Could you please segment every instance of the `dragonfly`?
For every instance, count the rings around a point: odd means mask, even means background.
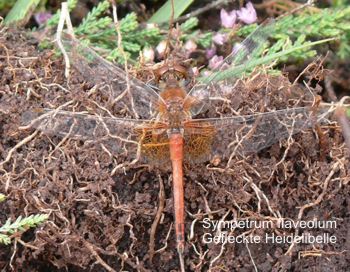
[[[74,112],[61,109],[42,109],[24,114],[23,128],[34,128],[47,134],[99,143],[112,142],[111,148],[115,154],[121,154],[134,162],[145,160],[150,163],[159,164],[169,163],[172,167],[172,180],[176,246],[182,264],[185,244],[184,164],[208,161],[217,156],[223,159],[229,159],[236,155],[254,153],[268,147],[282,139],[310,127],[322,118],[326,118],[309,106],[285,109],[262,113],[214,118],[199,118],[198,116],[206,112],[213,103],[213,97],[223,96],[228,92],[232,92],[239,75],[223,78],[219,75],[229,67],[244,67],[262,50],[272,30],[274,22],[261,25],[244,40],[237,49],[227,56],[217,70],[208,77],[187,88],[184,82],[190,77],[187,68],[172,59],[166,60],[155,72],[158,82],[158,90],[136,78],[131,76],[126,70],[104,59],[92,49],[84,44],[68,33],[63,33],[62,42],[72,64],[85,79],[101,88],[105,88],[114,96],[111,104],[117,112],[127,109],[127,117],[116,117],[107,112],[108,117],[86,112]]]

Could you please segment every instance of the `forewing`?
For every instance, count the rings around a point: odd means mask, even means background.
[[[100,56],[93,50],[87,46],[82,44],[68,33],[63,33],[61,39],[70,61],[73,65],[82,75],[87,81],[102,86],[108,86],[111,88],[114,98],[114,103],[122,103],[128,107],[131,112],[138,118],[147,119],[154,117],[158,110],[160,103],[164,103],[163,99],[150,87],[141,81],[127,74],[124,70],[109,62]]]
[[[292,135],[312,126],[319,119],[310,109],[310,107],[302,107],[298,108],[294,108],[265,113],[234,117],[205,119],[195,119],[188,122],[187,127],[189,127],[188,134],[206,135],[203,147],[196,149],[202,149],[205,153],[201,154],[202,157],[209,159],[215,155],[218,155],[223,158],[228,158],[232,155],[245,155],[258,152],[263,149],[268,147],[282,139],[286,138]],[[194,152],[194,160],[196,160],[197,152]]]
[[[230,90],[233,91],[233,87],[236,80],[241,77],[244,72],[255,68],[252,64],[251,60],[255,58],[262,53],[267,39],[272,32],[274,25],[274,20],[271,19],[263,23],[240,44],[234,48],[231,54],[227,56],[217,70],[208,77],[201,80],[189,91],[184,103],[192,105],[190,111],[192,115],[196,115],[208,108],[211,97],[225,96],[225,92]]]
[[[42,109],[25,112],[22,116],[22,129],[31,128],[35,128],[50,136],[57,136],[63,138],[65,137],[70,139],[81,140],[88,144],[92,144],[97,146],[101,145],[114,155],[124,154],[125,158],[131,160],[135,159],[152,162],[166,162],[169,156],[169,141],[166,132],[167,128],[166,124],[158,122],[143,120],[118,118],[112,117],[104,117],[88,114],[84,112],[72,112],[60,110]]]

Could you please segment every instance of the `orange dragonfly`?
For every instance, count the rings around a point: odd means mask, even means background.
[[[198,162],[210,160],[214,156],[230,159],[236,154],[245,154],[261,150],[290,135],[313,125],[317,118],[324,118],[319,114],[315,116],[310,107],[292,108],[257,114],[219,118],[194,118],[207,110],[214,97],[225,96],[225,92],[232,92],[238,76],[234,76],[221,80],[219,71],[226,71],[227,67],[244,67],[254,55],[261,50],[274,24],[270,23],[259,27],[240,44],[239,48],[230,54],[219,67],[217,71],[203,81],[197,83],[187,92],[182,82],[188,78],[186,68],[173,61],[166,61],[156,72],[159,79],[159,91],[154,88],[127,74],[127,72],[105,60],[90,48],[82,44],[69,34],[65,33],[62,40],[70,60],[78,71],[89,81],[94,83],[113,95],[114,99],[111,104],[116,112],[127,109],[127,115],[135,118],[117,118],[108,113],[109,117],[95,115],[84,112],[71,112],[60,109],[43,109],[39,112],[31,112],[24,115],[25,128],[33,127],[45,133],[103,143],[112,142],[111,149],[129,159],[134,163],[143,159],[149,162],[172,163],[175,230],[178,255],[183,266],[183,254],[185,246],[183,162]]]

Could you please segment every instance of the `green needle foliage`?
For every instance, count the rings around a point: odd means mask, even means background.
[[[103,13],[107,11],[110,5],[108,1],[103,1],[91,10],[83,20],[81,24],[75,29],[75,33],[78,35],[82,35],[86,34],[87,35],[90,33],[95,33],[101,31],[102,31],[110,26],[113,20],[109,17],[105,17],[99,18]]]
[[[271,34],[271,39],[255,58],[259,58],[264,53],[265,57],[276,55],[280,55],[279,62],[300,62],[313,57],[317,54],[316,48],[308,45],[312,42],[324,39],[338,37],[335,49],[337,56],[343,59],[350,57],[350,7],[339,4],[333,8],[321,9],[317,12],[308,12],[306,9],[303,13],[296,15],[290,15],[277,19]],[[123,62],[124,58],[120,49],[117,44],[118,38],[117,32],[110,14],[105,14],[111,9],[109,1],[106,0],[101,2],[91,10],[79,25],[75,27],[75,34],[83,43],[93,48],[101,55],[109,60]],[[155,48],[160,41],[167,39],[168,26],[162,26],[163,30],[153,24],[149,24],[142,26],[138,23],[136,13],[129,13],[119,21],[119,26],[122,38],[122,48],[129,60],[134,61],[139,57],[139,52],[146,47]],[[210,31],[204,32],[198,29],[198,18],[192,17],[180,25],[181,33],[180,41],[185,42],[188,40],[192,40],[204,49],[210,47],[213,43],[212,38],[214,34]],[[236,37],[246,38],[256,27],[256,24],[241,27],[236,33]],[[57,25],[59,16],[59,12],[48,21],[47,26],[50,27]],[[68,6],[71,11],[76,5],[78,0],[68,0]],[[290,54],[277,54],[287,50]],[[218,32],[225,32],[230,31],[227,29],[222,29]],[[317,45],[323,49],[326,45]]]
[[[312,42],[306,42],[300,45],[296,44],[282,51],[271,53],[273,54],[268,54],[262,57],[252,59],[246,64],[230,67],[228,69],[218,72],[218,74],[214,73],[210,78],[215,77],[215,81],[219,81],[227,78],[238,77],[247,72],[251,72],[254,68],[260,65],[268,64],[274,61],[279,60],[284,57],[292,54],[298,51],[305,50],[313,46],[328,42],[333,40],[331,37],[330,39],[326,39],[318,41]],[[201,81],[206,82],[207,78],[202,78]]]
[[[274,64],[286,62],[302,62],[313,57],[317,54],[315,47],[320,46],[325,43],[334,42],[335,40],[340,42],[337,54],[340,58],[346,58],[350,56],[350,48],[349,44],[350,38],[350,7],[346,8],[330,9],[321,10],[317,13],[311,13],[306,12],[300,15],[291,15],[278,19],[272,27],[268,27],[271,39],[259,48],[258,52],[254,52],[248,63],[231,67],[219,73],[214,73],[211,77],[218,81],[226,78],[237,77],[244,73],[249,74],[256,66],[274,63]],[[247,36],[257,28],[256,24],[242,27],[238,30],[237,35],[243,37]],[[201,81],[206,82],[209,78],[200,78]]]
[[[197,43],[204,48],[208,48],[211,45],[212,41],[212,32],[209,32],[203,33],[200,31],[195,29],[198,25],[199,21],[196,17],[192,17],[180,25],[181,33],[182,31],[182,36],[181,38],[183,41],[192,40]]]
[[[279,51],[289,49],[295,46],[300,46],[308,42],[328,38],[337,37],[340,43],[337,52],[338,56],[343,59],[350,57],[350,7],[345,8],[333,8],[320,10],[320,12],[314,13],[305,12],[299,15],[290,15],[277,20],[274,31],[271,35],[275,40],[275,42],[269,50],[268,54],[273,54]],[[315,56],[317,52],[311,48],[304,48],[304,49],[296,51],[287,56],[282,57],[280,61],[284,62],[288,60],[301,61]],[[238,32],[238,36],[246,36],[254,30],[256,26],[251,25],[241,28]]]
[[[50,27],[56,27],[59,21],[59,20],[61,13],[59,9],[56,14],[51,17],[46,23],[47,26]],[[71,11],[76,7],[78,0],[68,0],[67,2],[69,11]]]
[[[128,58],[131,57],[134,59],[138,57],[139,52],[144,48],[150,45],[154,45],[158,43],[162,38],[159,27],[154,26],[147,28],[141,29],[137,21],[137,17],[135,13],[130,13],[121,20],[120,21],[120,31],[122,38],[122,46]],[[108,31],[104,37],[99,36],[98,39],[92,39],[91,41],[96,45],[100,47],[107,45],[106,49],[112,49],[106,58],[110,60],[115,60],[124,61],[120,50],[117,46],[117,33],[113,24],[112,26],[112,32]],[[104,43],[99,43],[102,37]]]
[[[106,11],[110,9],[110,2],[107,0],[101,2],[89,12],[80,24],[74,30],[76,36],[85,44],[93,48],[101,55],[110,60],[125,61],[117,45],[118,37],[116,29],[111,17],[110,14],[106,15]],[[160,33],[160,29],[156,27],[141,28],[137,21],[137,17],[135,13],[130,13],[118,22],[122,38],[122,46],[128,58],[136,59],[140,51],[145,47],[151,44],[155,44],[161,40],[162,36]],[[47,26],[52,27],[56,26],[59,22],[60,10],[48,21]],[[69,10],[74,9],[77,3],[77,0],[69,0],[68,3]]]
[[[110,15],[105,13],[111,8],[108,0],[101,2],[89,12],[83,20],[74,30],[76,36],[85,44],[95,49],[101,55],[109,60],[123,62],[124,58],[120,49],[117,44],[118,38],[117,31]],[[161,33],[160,28],[153,24],[149,24],[145,27],[141,27],[137,20],[136,13],[129,13],[119,21],[119,27],[122,38],[122,48],[129,60],[135,60],[139,56],[139,52],[146,47],[154,47],[162,40],[167,39],[167,28]],[[210,45],[212,35],[210,32],[206,33],[202,33],[193,30],[198,26],[198,18],[191,18],[180,25],[182,35],[181,39],[184,41],[191,39],[200,44],[201,46],[206,47]],[[59,10],[47,23],[47,27],[55,27],[58,23],[60,12]],[[69,10],[74,9],[78,0],[69,0],[68,3]]]
[[[27,229],[35,227],[44,222],[48,219],[48,215],[44,214],[39,214],[35,215],[31,215],[28,217],[22,218],[20,215],[12,224],[10,219],[7,220],[5,224],[1,227],[0,228],[0,245],[1,243],[6,245],[11,243],[11,235],[18,232],[22,233],[26,231]]]

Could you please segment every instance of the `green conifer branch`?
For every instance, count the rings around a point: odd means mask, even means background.
[[[48,215],[46,214],[38,214],[34,215],[31,215],[27,217],[23,218],[20,216],[13,222],[11,224],[11,219],[8,219],[3,226],[0,227],[0,243],[7,244],[11,243],[11,235],[18,232],[23,232],[30,228],[31,228],[35,227],[44,222],[48,219]]]

